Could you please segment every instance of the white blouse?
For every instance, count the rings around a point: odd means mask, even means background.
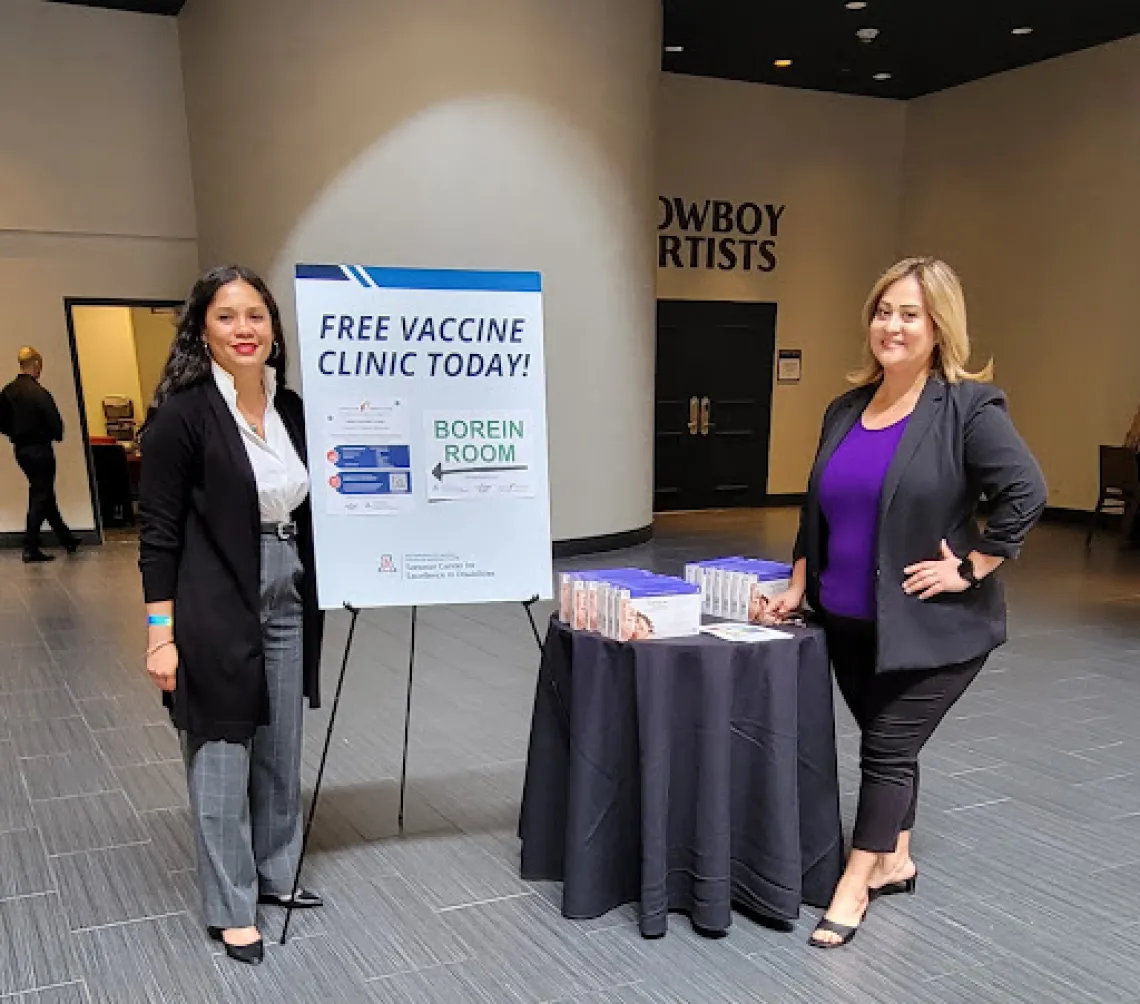
[[[269,523],[288,523],[292,513],[305,499],[309,490],[308,474],[273,403],[276,389],[276,373],[271,366],[264,369],[264,382],[267,404],[264,420],[264,438],[258,435],[240,413],[237,402],[237,392],[232,376],[215,362],[212,366],[215,382],[237,425],[255,476],[261,521]]]

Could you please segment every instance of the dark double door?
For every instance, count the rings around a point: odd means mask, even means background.
[[[766,501],[775,340],[776,304],[765,303],[706,302],[663,300],[658,302],[657,335],[655,446],[655,510],[664,511],[761,506]]]

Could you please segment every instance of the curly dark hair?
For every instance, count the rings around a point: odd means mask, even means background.
[[[243,266],[231,265],[212,268],[197,280],[190,292],[180,317],[174,342],[148,414],[152,415],[171,396],[205,381],[211,373],[211,359],[205,341],[205,320],[208,309],[220,289],[234,281],[242,281],[250,285],[260,294],[270,315],[274,336],[274,342],[268,364],[276,369],[278,386],[284,386],[287,366],[287,349],[278,305],[264,280],[255,272]]]

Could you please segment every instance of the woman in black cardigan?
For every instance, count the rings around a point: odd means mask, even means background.
[[[302,889],[290,900],[301,847],[300,778],[303,697],[317,707],[322,620],[316,602],[302,404],[299,397],[285,386],[286,350],[278,308],[264,281],[246,268],[224,266],[204,274],[193,287],[182,315],[176,339],[142,436],[140,563],[148,618],[147,672],[160,688],[183,740],[205,918],[211,937],[223,941],[230,957],[256,965],[264,955],[255,915],[258,902],[301,907],[320,906],[320,898]]]
[[[829,908],[810,939],[814,946],[831,949],[851,941],[872,897],[915,889],[917,870],[909,852],[918,796],[918,754],[939,723],[980,671],[989,653],[1005,640],[1005,603],[995,570],[1014,556],[1045,506],[1046,491],[1039,467],[1010,421],[1004,396],[988,384],[989,372],[971,373],[964,297],[957,277],[945,263],[928,257],[901,261],[878,280],[865,305],[866,364],[853,378],[856,387],[829,405],[801,519],[791,588],[770,604],[777,620],[790,614],[807,598],[822,617],[837,683],[861,731],[861,787],[848,864]],[[983,532],[978,523],[978,505],[983,493],[993,507]]]

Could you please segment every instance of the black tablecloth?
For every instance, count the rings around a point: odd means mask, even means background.
[[[563,915],[575,919],[595,918],[622,904],[640,902],[642,935],[664,935],[669,911],[687,912],[698,929],[715,934],[729,929],[733,901],[774,920],[794,921],[802,902],[823,907],[829,902],[843,864],[830,672],[822,632],[815,628],[793,629],[796,638],[757,644],[730,644],[709,636],[622,644],[571,630],[552,618],[541,664],[534,710],[520,824],[523,878],[563,881]]]

